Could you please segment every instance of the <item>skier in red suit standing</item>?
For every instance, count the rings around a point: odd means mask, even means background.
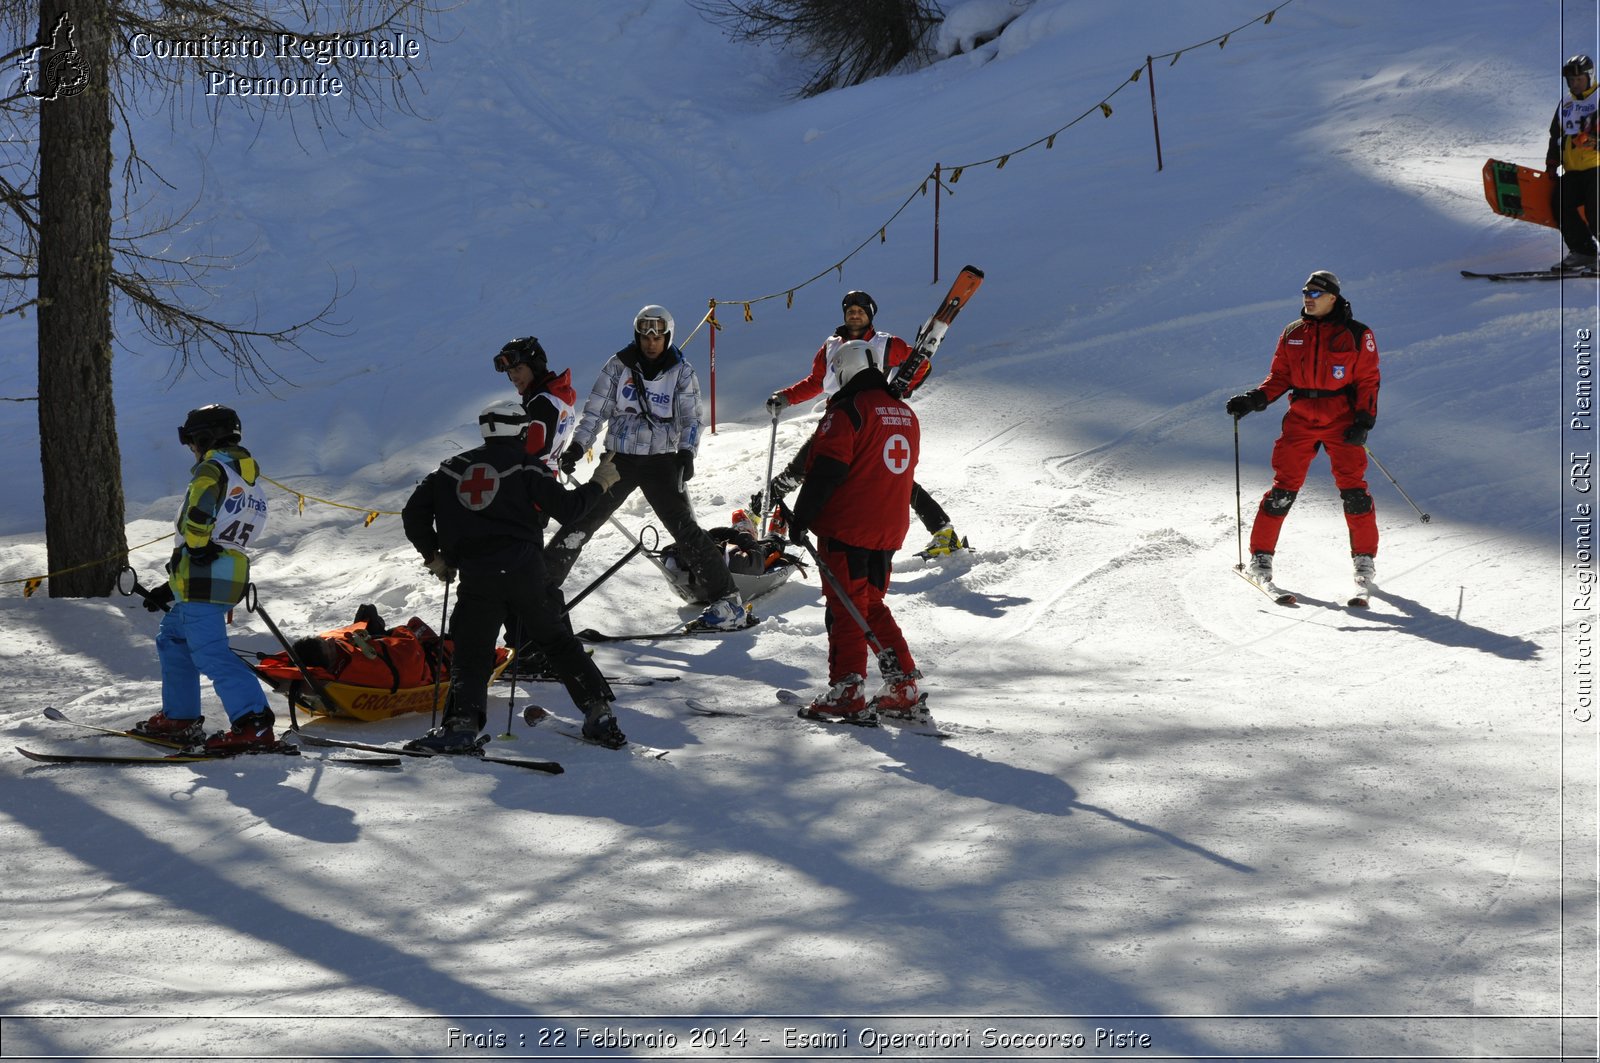
[[[1273,559],[1282,525],[1319,447],[1327,451],[1335,483],[1340,491],[1348,528],[1356,583],[1366,585],[1375,583],[1375,557],[1379,541],[1374,504],[1365,480],[1368,456],[1364,443],[1375,423],[1380,376],[1378,351],[1371,328],[1353,318],[1349,302],[1341,295],[1337,276],[1322,269],[1311,274],[1302,291],[1304,305],[1300,318],[1286,327],[1280,336],[1267,377],[1257,388],[1228,400],[1225,410],[1237,419],[1266,407],[1287,392],[1291,400],[1272,454],[1273,486],[1263,497],[1251,528],[1249,576],[1260,584],[1273,582]]]
[[[832,580],[823,580],[829,639],[829,690],[815,699],[808,712],[860,723],[875,723],[878,714],[913,717],[919,709],[918,672],[908,646],[884,599],[890,580],[893,553],[902,546],[910,523],[908,511],[920,444],[920,424],[909,406],[890,392],[884,372],[870,343],[856,339],[840,344],[830,355],[830,368],[840,384],[810,442],[804,483],[790,516],[790,536],[799,543],[807,530],[816,531],[820,563],[827,566],[885,650],[878,660],[884,687],[868,702],[864,687],[868,645],[865,633],[843,604]]]

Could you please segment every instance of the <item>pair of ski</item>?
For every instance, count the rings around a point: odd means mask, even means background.
[[[1271,581],[1261,581],[1251,577],[1242,567],[1236,566],[1233,571],[1248,583],[1273,599],[1276,604],[1292,608],[1300,603],[1297,595],[1283,589]],[[1353,609],[1365,609],[1370,607],[1371,585],[1358,581],[1356,591],[1348,597],[1345,604]]]
[[[850,727],[861,729],[879,728],[886,723],[903,733],[932,738],[943,741],[957,737],[953,733],[942,730],[933,720],[927,706],[927,695],[919,696],[915,718],[909,719],[878,714],[866,719],[857,719],[813,713],[802,695],[786,689],[779,689],[774,693],[779,703],[797,707],[796,716],[829,728]],[[716,708],[692,697],[686,701],[687,707],[697,715],[709,717],[774,718],[761,713]]]
[[[212,752],[196,746],[129,729],[111,728],[74,719],[55,707],[46,707],[42,714],[47,720],[107,735],[132,739],[147,745],[172,750],[163,754],[112,754],[50,753],[37,751],[18,746],[17,751],[29,759],[45,763],[115,763],[138,764],[180,764],[233,759],[240,756],[271,754],[299,756],[301,751],[295,744],[281,741],[267,749],[233,752]],[[371,767],[391,767],[400,763],[396,757],[339,758],[326,758],[329,762]]]
[[[166,754],[106,754],[46,753],[17,747],[19,753],[32,760],[45,763],[180,764],[234,759],[241,756],[274,754],[300,756],[300,747],[287,741],[266,750],[237,753],[211,753],[186,747],[179,743],[131,730],[106,727],[70,718],[58,708],[47,707],[42,714],[49,720],[104,734],[132,739],[174,751]],[[440,754],[391,746],[327,738],[302,731],[296,731],[301,743],[311,746],[343,749],[375,754],[364,757],[326,757],[324,762],[366,767],[393,767],[399,765],[402,757],[428,757]],[[560,774],[564,769],[556,762],[494,755],[478,750],[463,754],[474,759],[527,768],[551,774]]]

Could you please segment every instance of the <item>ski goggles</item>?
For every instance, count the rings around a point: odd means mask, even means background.
[[[519,353],[502,351],[494,356],[493,367],[496,372],[505,372],[517,365],[526,363],[527,359],[525,355]]]
[[[1303,297],[1313,299],[1335,294],[1321,289],[1308,287],[1301,290]]]
[[[636,332],[642,337],[665,337],[668,332],[667,323],[665,319],[657,317],[644,317],[636,321]]]

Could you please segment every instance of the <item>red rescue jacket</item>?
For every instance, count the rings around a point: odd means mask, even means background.
[[[810,442],[805,482],[793,508],[794,520],[799,526],[850,545],[874,550],[897,550],[903,545],[909,525],[909,509],[914,473],[920,451],[920,425],[909,405],[890,394],[883,373],[864,369],[828,401],[826,411]]]
[[[1269,403],[1290,392],[1292,406],[1290,414],[1314,427],[1349,426],[1359,411],[1375,421],[1380,378],[1378,350],[1371,329],[1350,316],[1348,303],[1341,298],[1334,311],[1322,319],[1303,317],[1284,328],[1275,349],[1269,373],[1259,386]]]

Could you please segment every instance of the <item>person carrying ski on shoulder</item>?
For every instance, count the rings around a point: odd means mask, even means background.
[[[1559,166],[1562,170],[1552,193],[1552,205],[1568,254],[1551,268],[1556,271],[1597,268],[1597,239],[1600,235],[1600,129],[1597,113],[1600,109],[1600,93],[1596,92],[1594,61],[1582,53],[1569,59],[1561,69],[1568,91],[1559,104],[1551,123],[1545,170],[1554,177]]]
[[[169,580],[146,598],[145,607],[154,613],[170,603],[155,640],[162,671],[162,710],[131,729],[178,743],[203,743],[209,753],[238,753],[275,748],[274,717],[256,674],[230,648],[225,627],[232,608],[244,598],[251,579],[247,550],[255,546],[264,528],[267,514],[258,463],[241,444],[242,426],[236,411],[215,403],[190,411],[178,432],[179,441],[190,450],[196,460],[176,521],[178,543],[167,565]],[[230,722],[230,729],[205,737],[200,702],[200,674],[208,676]]]
[[[842,297],[843,322],[821,345],[814,356],[808,376],[772,394],[765,405],[774,417],[785,408],[837,390],[839,383],[831,368],[831,356],[845,342],[855,340],[868,343],[882,372],[889,377],[914,351],[902,338],[873,328],[878,304],[865,291],[850,291]],[[910,504],[932,537],[922,553],[930,557],[948,555],[966,546],[966,542],[955,533],[952,522],[939,503],[918,484],[912,484]],[[770,508],[802,482],[809,454],[804,446],[765,489],[765,495],[752,500],[752,509],[763,511],[762,501]],[[905,390],[907,396],[923,382],[931,368],[931,362],[923,364]]]
[[[818,559],[831,571],[884,650],[878,661],[884,685],[869,703],[864,690],[868,644],[865,631],[845,607],[832,579],[822,581],[827,608],[829,690],[812,701],[809,712],[859,722],[872,721],[878,713],[911,716],[918,706],[920,674],[904,637],[886,602],[894,552],[902,547],[909,527],[909,505],[920,446],[920,426],[910,407],[893,395],[870,342],[855,339],[839,345],[830,355],[830,371],[839,382],[809,443],[804,483],[788,518],[791,540],[801,544],[807,531],[816,532]]]
[[[607,425],[603,452],[595,477],[613,470],[619,483],[582,517],[563,524],[546,553],[552,581],[564,582],[584,545],[635,489],[641,491],[711,603],[695,623],[714,630],[735,631],[749,624],[747,613],[720,549],[696,521],[685,484],[692,479],[701,430],[699,384],[693,368],[673,341],[674,320],[665,307],[647,304],[634,317],[632,342],[605,362],[587,400],[573,439],[560,456],[560,470],[570,474],[598,436],[602,421]]]
[[[1379,541],[1374,502],[1364,478],[1369,458],[1364,443],[1375,424],[1380,377],[1378,351],[1371,328],[1354,319],[1335,274],[1319,269],[1304,283],[1302,314],[1280,334],[1267,377],[1258,387],[1229,399],[1224,409],[1237,420],[1263,409],[1287,393],[1291,400],[1271,456],[1273,487],[1263,496],[1250,532],[1251,561],[1245,573],[1259,584],[1272,584],[1274,555],[1283,522],[1305,480],[1310,463],[1320,448],[1327,451],[1334,479],[1342,499],[1357,583],[1375,582],[1375,559]]]
[[[532,460],[542,463],[553,477],[559,478],[559,458],[575,431],[577,396],[571,384],[569,368],[558,374],[549,369],[547,354],[536,336],[524,336],[508,341],[493,358],[495,371],[504,373],[517,392],[528,419],[524,434],[526,452]],[[509,614],[505,623],[506,645],[516,653],[510,668],[519,676],[554,676],[553,667],[525,637],[531,627]]]
[[[562,615],[562,601],[544,566],[543,531],[548,518],[572,522],[593,506],[615,480],[598,474],[590,483],[569,490],[560,484],[544,463],[525,452],[526,414],[518,400],[504,400],[488,405],[478,417],[483,444],[447,460],[417,485],[401,512],[404,532],[432,574],[448,584],[460,577],[457,602],[448,623],[454,649],[451,664],[451,696],[442,724],[407,747],[444,753],[469,752],[481,744],[478,736],[487,722],[487,693],[493,670],[495,639],[508,614],[518,617],[524,626],[523,636],[546,657],[584,717],[583,736],[614,748],[627,743],[611,708],[615,696]]]

